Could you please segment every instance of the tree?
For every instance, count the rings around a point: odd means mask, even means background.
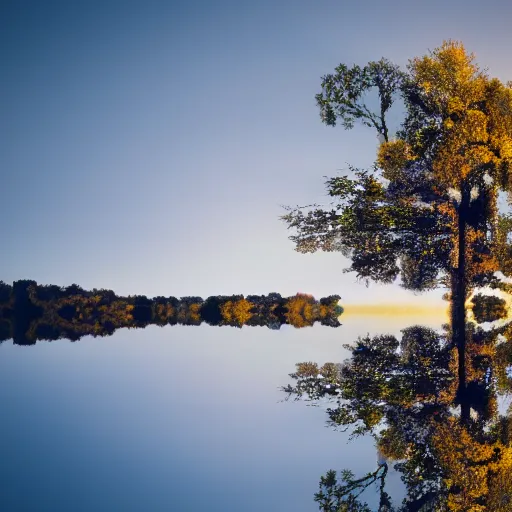
[[[220,309],[223,320],[230,325],[234,325],[241,328],[252,316],[251,311],[254,305],[242,297],[241,299],[234,301],[227,301],[220,306]]]
[[[404,72],[383,59],[363,68],[340,65],[335,74],[324,77],[321,92],[317,97],[323,123],[334,126],[338,120],[347,128],[351,128],[356,120],[375,128],[382,140],[373,169],[364,171],[351,168],[352,176],[331,177],[326,183],[329,195],[335,200],[329,209],[319,207],[290,209],[283,219],[296,233],[290,237],[299,252],[339,250],[352,261],[348,271],[354,271],[360,279],[391,283],[400,275],[404,288],[421,291],[441,286],[451,289],[451,339],[459,354],[459,396],[466,394],[466,302],[475,287],[487,284],[498,286],[495,271],[501,270],[508,274],[510,266],[508,256],[512,254],[509,238],[511,224],[498,215],[497,199],[499,190],[511,191],[512,135],[512,88],[480,70],[461,43],[448,41],[425,57],[413,59]],[[396,96],[401,97],[406,107],[401,129],[390,140],[385,116]],[[373,88],[377,90],[380,106],[379,112],[372,112],[362,100],[363,93]],[[462,412],[466,420],[469,411]]]
[[[289,376],[297,382],[294,386],[289,385],[282,389],[290,396],[302,397],[306,396],[313,401],[329,395],[335,397],[337,404],[327,410],[332,425],[352,428],[355,435],[370,433],[384,419],[394,415],[397,409],[410,409],[419,401],[434,409],[450,404],[454,398],[452,362],[453,355],[444,338],[429,328],[415,326],[403,330],[402,341],[391,335],[369,336],[359,338],[353,346],[345,345],[352,350],[351,358],[340,365],[328,362],[321,367],[311,362],[297,363],[295,372]]]
[[[312,326],[319,313],[317,305],[314,299],[311,295],[302,294],[298,293],[295,297],[291,297],[286,304],[286,312],[285,316],[289,324],[298,327]]]
[[[512,502],[512,461],[511,432],[512,418],[499,415],[495,408],[490,415],[483,412],[488,406],[478,406],[475,398],[468,405],[477,412],[467,421],[455,411],[455,386],[457,371],[457,355],[446,338],[429,329],[415,326],[404,330],[401,340],[388,336],[364,337],[353,344],[351,357],[341,365],[327,363],[320,368],[315,362],[299,363],[292,377],[296,384],[283,389],[291,395],[306,396],[312,400],[327,399],[332,406],[327,409],[330,423],[344,429],[351,427],[354,434],[370,434],[374,437],[381,456],[376,469],[359,478],[344,470],[339,479],[332,470],[320,479],[320,491],[314,496],[321,510],[331,511],[350,510],[369,510],[360,499],[361,493],[375,482],[378,486],[379,511],[416,512],[429,510],[450,511],[480,511],[509,510]],[[385,478],[390,463],[400,472],[406,488],[406,496],[399,508],[385,491]],[[486,373],[470,367],[471,380],[487,391],[480,396],[490,404],[495,400],[496,389]],[[477,332],[471,341],[482,343]],[[470,358],[468,368],[475,362]]]

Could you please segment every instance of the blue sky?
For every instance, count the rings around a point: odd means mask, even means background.
[[[284,224],[279,221],[281,206],[325,201],[323,178],[350,164],[367,167],[374,159],[377,142],[373,131],[361,127],[349,132],[321,124],[314,99],[322,77],[340,63],[364,63],[385,56],[400,64],[441,44],[444,38],[461,39],[490,73],[504,80],[512,78],[508,54],[512,39],[508,28],[512,7],[500,1],[404,2],[265,1],[255,2],[61,1],[3,1],[0,10],[0,49],[3,66],[0,87],[0,155],[3,199],[1,203],[3,249],[0,254],[1,280],[32,278],[41,283],[111,288],[120,294],[195,295],[308,292],[318,296],[337,293],[348,302],[438,300],[440,293],[418,298],[395,287],[364,287],[342,271],[347,262],[338,254],[295,254]]]

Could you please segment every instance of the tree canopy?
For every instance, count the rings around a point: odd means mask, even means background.
[[[323,77],[322,90],[317,96],[322,122],[333,127],[338,123],[349,129],[358,121],[376,130],[382,137],[374,166],[368,170],[351,169],[349,175],[330,178],[326,183],[328,194],[334,199],[331,208],[293,208],[282,218],[295,233],[290,237],[299,252],[340,250],[351,259],[350,271],[355,271],[359,278],[392,283],[400,274],[404,288],[423,291],[441,285],[451,286],[450,273],[459,265],[458,254],[461,235],[467,256],[464,272],[467,283],[483,283],[491,279],[494,271],[506,268],[500,263],[498,254],[511,250],[506,236],[498,236],[497,192],[510,189],[510,165],[512,161],[512,89],[479,69],[474,60],[461,43],[448,41],[425,57],[413,59],[403,71],[385,59],[360,67],[338,66],[334,74]],[[386,116],[393,101],[401,98],[405,107],[401,128],[390,138]],[[372,112],[365,102],[365,93],[373,90],[378,94],[380,109]]]
[[[349,267],[360,279],[391,283],[400,277],[402,287],[419,292],[445,286],[450,304],[450,321],[442,334],[418,325],[403,330],[401,339],[388,335],[360,337],[351,347],[351,358],[342,364],[302,362],[290,376],[295,382],[282,389],[291,397],[328,401],[328,423],[357,435],[373,435],[380,454],[378,468],[359,478],[344,469],[340,474],[331,470],[320,480],[320,490],[315,496],[321,511],[370,511],[363,499],[365,490],[374,483],[378,487],[379,512],[446,511],[512,511],[512,462],[511,411],[498,411],[498,397],[512,390],[512,322],[508,322],[508,301],[477,292],[484,285],[510,294],[512,285],[501,277],[512,277],[512,217],[499,209],[499,193],[512,193],[512,83],[504,83],[482,70],[460,42],[448,41],[425,56],[411,59],[404,71],[384,58],[361,67],[342,64],[322,79],[322,91],[316,96],[322,123],[351,129],[357,121],[377,131],[380,143],[371,169],[349,168],[347,174],[329,178],[326,183],[331,205],[290,208],[283,219],[293,232],[291,239],[299,252],[339,251],[351,261]],[[384,486],[390,462],[401,474],[407,493],[401,504],[393,503]],[[404,105],[401,127],[391,135],[387,118],[391,105],[398,99]],[[371,109],[367,100],[372,93],[378,100],[378,109]],[[503,321],[485,329],[479,323]],[[470,323],[466,312],[471,306],[473,315]]]

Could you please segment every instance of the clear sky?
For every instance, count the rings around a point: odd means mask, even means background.
[[[511,80],[510,58],[512,6],[502,0],[478,1],[469,0],[418,2],[263,0],[257,2],[139,1],[99,1],[7,0],[0,3],[0,159],[2,176],[0,278],[7,282],[26,277],[45,283],[114,289],[118,294],[197,295],[307,292],[319,296],[338,292],[346,302],[419,300],[396,287],[365,287],[341,270],[347,264],[339,254],[300,255],[294,251],[284,224],[277,219],[283,212],[280,206],[325,201],[323,179],[352,164],[365,167],[374,160],[377,142],[372,130],[361,128],[348,132],[321,124],[314,98],[322,77],[340,63],[363,63],[385,56],[400,64],[441,44],[444,38],[460,39],[496,77]]]

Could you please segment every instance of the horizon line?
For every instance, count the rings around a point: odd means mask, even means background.
[[[404,316],[427,316],[443,314],[448,316],[449,310],[449,304],[437,305],[424,305],[403,303],[381,304],[346,304],[342,304],[343,310],[341,317],[367,315]]]

